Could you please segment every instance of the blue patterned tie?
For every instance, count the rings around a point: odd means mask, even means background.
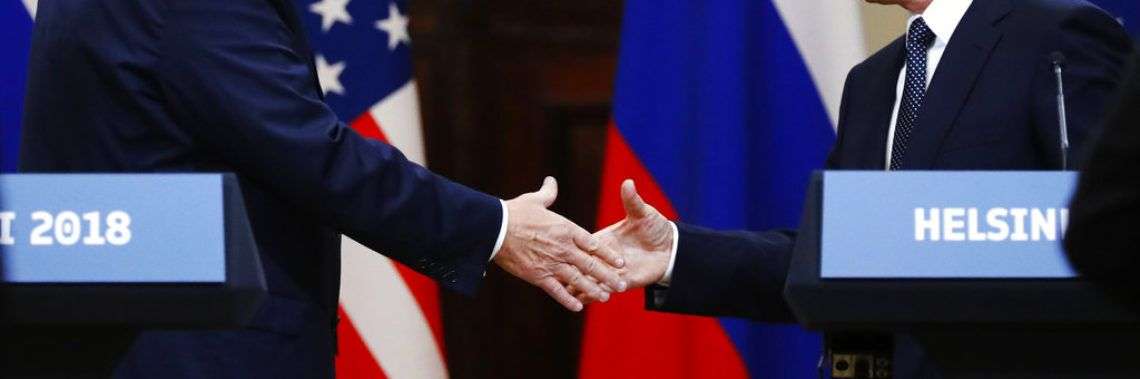
[[[926,90],[927,51],[935,39],[935,35],[930,29],[922,18],[918,18],[911,25],[907,35],[906,46],[906,74],[904,90],[897,117],[890,164],[890,170],[898,169],[901,165],[902,159],[909,147],[910,138],[922,108]]]

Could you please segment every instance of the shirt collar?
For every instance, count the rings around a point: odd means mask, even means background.
[[[974,0],[933,0],[932,2],[922,14],[912,14],[908,21],[907,25],[908,31],[912,22],[921,16],[927,25],[935,35],[937,42],[948,43],[961,20]]]

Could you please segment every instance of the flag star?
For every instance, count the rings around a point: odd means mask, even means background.
[[[376,22],[375,26],[388,34],[388,46],[390,50],[394,50],[398,46],[400,42],[411,43],[410,36],[408,30],[408,18],[400,13],[394,2],[389,7],[389,17],[385,19]]]
[[[318,80],[324,94],[332,93],[340,95],[344,95],[344,88],[340,81],[340,76],[345,68],[345,62],[337,62],[330,65],[323,55],[317,55],[315,59]]]
[[[347,9],[347,5],[350,0],[321,0],[310,5],[310,11],[321,16],[321,24],[323,33],[329,31],[336,22],[342,22],[346,24],[351,24],[352,18]]]

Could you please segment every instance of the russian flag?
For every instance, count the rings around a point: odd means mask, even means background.
[[[797,227],[809,174],[822,166],[834,138],[834,123],[846,71],[866,57],[857,1],[818,3],[799,0],[692,0],[680,1],[628,0],[625,9],[613,117],[606,142],[598,225],[608,225],[624,218],[618,187],[624,178],[634,178],[644,198],[671,219],[721,229],[765,229]],[[794,325],[761,324],[739,319],[683,316],[644,311],[643,290],[615,296],[609,303],[591,306],[586,317],[580,372],[582,378],[646,377],[651,378],[715,377],[720,378],[759,377],[814,378],[821,351],[821,338]]]

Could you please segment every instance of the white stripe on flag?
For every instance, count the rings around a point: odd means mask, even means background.
[[[347,237],[342,237],[342,276],[341,303],[363,341],[388,377],[393,379],[414,378],[447,378],[447,371],[429,325],[416,300],[391,261]]]
[[[35,19],[36,12],[38,4],[38,0],[23,0],[23,3],[28,12],[33,20]]]
[[[782,19],[789,30],[801,55],[804,59],[828,112],[833,128],[837,125],[839,108],[846,76],[850,69],[868,56],[860,17],[861,11],[856,1],[828,1],[825,6],[822,2],[797,0],[773,0]]]
[[[422,130],[418,102],[418,91],[414,80],[411,80],[389,96],[370,108],[369,112],[373,118],[380,126],[389,143],[396,147],[411,161],[427,166],[427,163],[422,134]]]

